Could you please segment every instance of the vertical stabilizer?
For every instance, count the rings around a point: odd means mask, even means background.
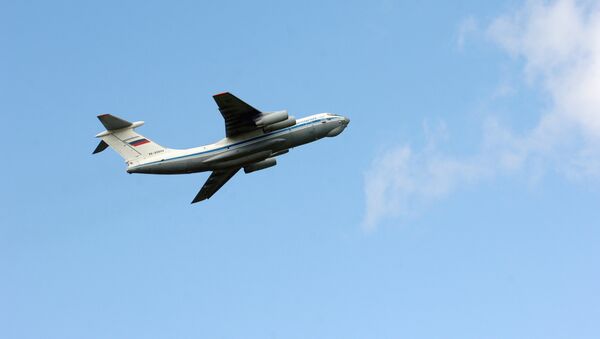
[[[143,125],[142,121],[132,123],[118,117],[108,114],[104,114],[97,117],[107,130],[96,135],[102,140],[93,153],[98,153],[109,147],[116,151],[124,160],[128,162],[141,159],[164,152],[165,148],[140,134],[133,129]]]

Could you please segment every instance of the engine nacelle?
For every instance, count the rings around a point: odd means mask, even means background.
[[[268,125],[263,128],[263,131],[267,133],[289,127],[293,126],[296,124],[296,120],[293,116],[289,116],[286,120],[276,123]]]
[[[244,172],[247,174],[256,171],[268,168],[276,165],[276,159],[274,158],[267,158],[267,159],[245,166],[244,167]]]
[[[284,121],[288,119],[288,115],[287,111],[282,111],[270,112],[262,113],[255,121],[255,122],[258,127],[262,127],[280,122]]]

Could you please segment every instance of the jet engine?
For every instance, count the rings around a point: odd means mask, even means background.
[[[244,171],[246,174],[264,169],[271,167],[276,165],[276,159],[274,158],[267,158],[267,159],[245,166],[244,167]]]
[[[266,133],[278,130],[292,126],[296,125],[296,120],[293,116],[289,116],[286,120],[282,121],[272,124],[268,125],[263,128],[263,131]]]
[[[283,110],[285,111],[268,112],[262,113],[255,121],[255,122],[258,127],[262,127],[280,122],[284,121],[288,119],[288,115],[287,111]]]

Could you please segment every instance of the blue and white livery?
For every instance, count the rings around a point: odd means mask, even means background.
[[[225,121],[226,137],[216,143],[188,149],[174,149],[166,148],[135,132],[135,128],[143,125],[144,121],[130,122],[109,114],[98,115],[98,118],[107,130],[96,135],[101,141],[93,153],[99,153],[109,146],[125,159],[128,173],[169,174],[181,174],[212,171],[210,176],[191,203],[195,203],[209,198],[242,168],[246,174],[276,165],[276,157],[287,152],[292,148],[326,137],[338,136],[347,126],[350,120],[340,115],[328,113],[321,113],[297,120],[286,111],[262,112],[249,105],[228,92],[213,96]]]

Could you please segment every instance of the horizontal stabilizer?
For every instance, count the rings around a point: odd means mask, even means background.
[[[132,123],[130,122],[110,114],[102,114],[104,115],[99,115],[98,118],[100,121],[108,131],[121,129],[124,128],[132,126]]]
[[[93,152],[93,154],[96,154],[101,152],[105,150],[109,145],[103,140],[102,139],[96,148]]]

